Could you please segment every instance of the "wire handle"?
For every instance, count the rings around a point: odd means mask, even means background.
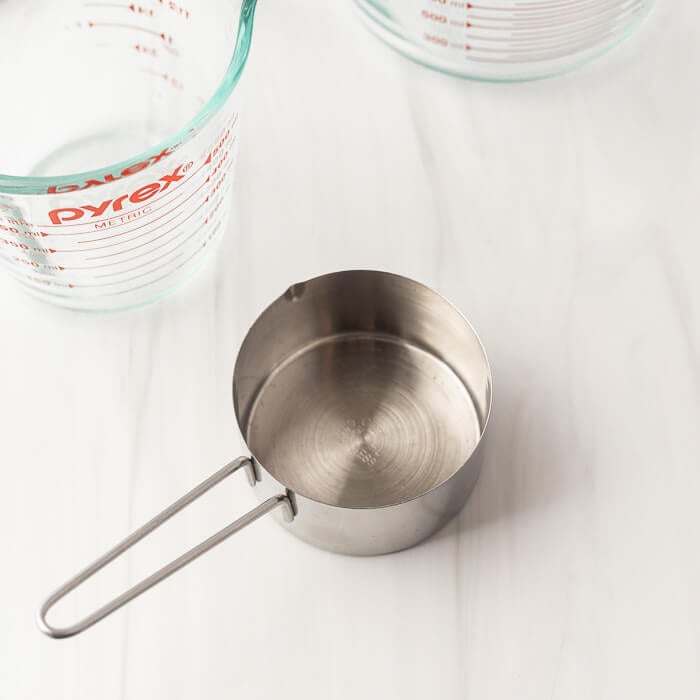
[[[43,633],[53,638],[67,638],[82,632],[106,617],[241,530],[278,507],[283,507],[285,520],[292,521],[296,512],[287,494],[282,494],[272,497],[129,589],[80,621],[70,626],[60,628],[50,625],[46,619],[48,613],[55,604],[164,523],[236,471],[245,468],[250,482],[254,484],[257,480],[255,469],[250,457],[241,457],[232,461],[153,518],[53,592],[40,607],[37,618],[38,626]]]

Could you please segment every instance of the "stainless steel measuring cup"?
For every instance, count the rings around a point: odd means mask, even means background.
[[[241,346],[233,374],[233,397],[236,420],[251,454],[235,459],[67,582],[49,597],[39,611],[40,630],[55,638],[68,637],[83,631],[257,519],[272,512],[291,533],[317,547],[350,555],[378,555],[411,547],[431,535],[460,510],[474,487],[481,467],[481,448],[491,407],[492,381],[487,356],[474,330],[458,310],[436,292],[410,279],[377,271],[343,271],[293,285],[258,317]],[[244,468],[262,504],[74,625],[59,629],[45,619],[52,605],[227,476]]]

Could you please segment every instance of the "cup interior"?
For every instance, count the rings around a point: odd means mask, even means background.
[[[236,46],[242,4],[255,6],[254,0],[220,0],[164,2],[157,0],[144,0],[140,3],[85,2],[73,0],[27,2],[23,0],[0,1],[0,25],[3,29],[0,44],[0,65],[8,67],[2,78],[3,107],[0,113],[0,127],[4,133],[1,172],[12,177],[53,177],[105,168],[143,153],[178,134],[202,111],[226,77]]]
[[[491,376],[486,355],[473,329],[454,307],[432,290],[405,278],[381,272],[349,271],[327,275],[292,287],[259,317],[244,340],[234,371],[234,403],[238,424],[255,459],[279,482],[299,495],[325,504],[347,508],[370,508],[388,506],[417,498],[445,482],[465,464],[481,439],[491,405]]]

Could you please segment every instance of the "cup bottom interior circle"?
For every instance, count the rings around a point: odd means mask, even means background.
[[[322,339],[292,355],[269,376],[257,394],[245,431],[248,445],[266,470],[296,493],[326,504],[351,508],[366,508],[386,506],[417,498],[447,480],[463,466],[479,442],[482,430],[478,412],[465,385],[446,363],[430,353],[402,339],[379,334],[347,333]]]

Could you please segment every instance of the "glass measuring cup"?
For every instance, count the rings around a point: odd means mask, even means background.
[[[630,34],[646,15],[652,4],[652,0],[476,0],[469,2],[462,0],[354,0],[371,29],[393,47],[414,60],[433,68],[463,77],[487,80],[521,80],[547,77],[573,68],[597,56]]]
[[[142,0],[138,4],[125,0],[5,0],[0,3],[0,96],[0,260],[31,293],[45,300],[73,308],[98,310],[131,307],[160,297],[197,269],[225,229],[239,129],[239,81],[249,53],[256,0],[243,0],[238,6],[228,0]]]

